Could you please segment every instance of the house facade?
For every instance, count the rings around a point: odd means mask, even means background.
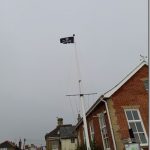
[[[58,118],[58,124],[56,128],[50,132],[45,135],[46,145],[46,150],[76,150],[77,146],[77,139],[75,130],[75,126],[73,126],[70,124],[63,125],[63,120],[62,118]]]
[[[130,143],[135,143],[139,144],[142,149],[148,150],[148,127],[149,129],[148,122],[148,65],[144,61],[140,64],[131,72],[120,82],[113,88],[104,94],[100,96],[100,97],[93,105],[88,111],[86,115],[87,119],[89,138],[92,143],[95,143],[99,150],[122,150],[126,149],[126,145]],[[83,127],[83,123],[82,119],[77,123],[76,128],[79,145],[84,145],[85,139]]]

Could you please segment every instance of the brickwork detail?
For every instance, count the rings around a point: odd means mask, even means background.
[[[118,124],[117,123],[117,117],[115,113],[115,110],[113,106],[113,102],[110,98],[107,102],[110,116],[111,121],[114,135],[116,146],[117,150],[119,150],[123,149],[123,144],[121,140],[121,136],[119,130],[120,129]]]

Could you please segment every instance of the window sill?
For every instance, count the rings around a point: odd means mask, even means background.
[[[148,147],[148,143],[146,144],[140,144],[141,147]]]

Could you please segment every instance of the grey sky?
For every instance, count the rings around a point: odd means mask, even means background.
[[[78,97],[69,99],[64,95],[78,93],[77,79],[73,44],[65,45],[59,43],[60,38],[76,34],[76,39],[82,79],[84,88],[84,92],[95,92],[99,93],[95,96],[86,97],[86,109],[102,94],[114,86],[134,68],[140,63],[140,54],[144,55],[148,55],[148,9],[147,0],[71,0],[17,0],[0,0],[0,67],[1,71],[0,76],[0,117],[1,121],[0,134],[0,143],[6,139],[18,142],[18,138],[27,138],[27,143],[36,143],[41,144],[45,134],[56,127],[56,117],[64,117],[64,123],[75,123],[79,101]],[[74,107],[72,112],[69,100]]]

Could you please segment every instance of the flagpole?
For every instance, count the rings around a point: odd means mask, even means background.
[[[81,105],[83,118],[83,122],[85,135],[86,147],[87,150],[91,150],[90,145],[88,133],[87,123],[85,110],[84,103],[84,95],[92,95],[97,93],[93,93],[83,94],[82,92],[81,81],[80,70],[78,58],[76,44],[75,38],[75,34],[73,34],[73,37],[69,37],[63,38],[60,39],[60,43],[65,44],[70,43],[74,43],[74,47],[76,60],[77,71],[79,86],[79,94],[69,95],[65,95],[68,96],[79,96],[80,98]]]
[[[83,118],[83,122],[85,135],[86,145],[87,150],[91,150],[90,145],[88,133],[87,123],[86,116],[85,108],[84,101],[84,94],[82,92],[81,80],[80,71],[79,63],[78,58],[76,44],[75,38],[75,34],[73,34],[74,40],[75,49],[76,63],[77,67],[78,77],[79,81],[78,79],[79,85],[79,94],[81,105]]]

